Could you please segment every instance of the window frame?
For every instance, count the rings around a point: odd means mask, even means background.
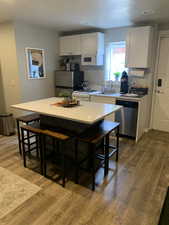
[[[116,79],[112,79],[111,62],[111,55],[114,47],[117,46],[122,46],[122,44],[125,48],[126,51],[126,41],[112,41],[114,42],[109,42],[106,46],[106,52],[105,63],[106,61],[105,66],[105,81],[108,80],[116,81],[114,80]],[[124,63],[124,70],[127,70],[127,68],[125,68],[125,61]]]

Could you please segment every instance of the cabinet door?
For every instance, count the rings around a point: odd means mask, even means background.
[[[80,55],[81,53],[81,52],[80,35],[72,35],[74,36],[70,36],[60,37],[60,56],[69,55]]]
[[[145,26],[147,27],[141,27],[133,28],[129,29],[129,30],[126,42],[126,67],[131,68],[148,68],[149,66],[149,61],[150,43],[151,27],[149,26]]]
[[[71,55],[72,53],[71,42],[71,38],[68,36],[64,37],[60,37],[60,53],[61,57],[63,55]]]
[[[82,55],[96,55],[97,53],[97,33],[93,33],[89,34],[85,34],[81,35],[81,43]]]
[[[81,35],[76,35],[72,36],[71,42],[72,50],[72,54],[75,55],[81,55]]]
[[[98,96],[91,96],[91,101],[94,102],[102,103],[109,104],[115,104],[116,100],[116,99],[112,97]],[[111,121],[115,121],[115,114],[113,113],[109,115],[104,118]]]

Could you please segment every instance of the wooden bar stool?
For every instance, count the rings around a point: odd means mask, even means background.
[[[66,135],[56,131],[52,130],[44,130],[43,135],[43,144],[44,146],[42,152],[43,150],[43,166],[44,176],[47,177],[47,172],[46,174],[47,168],[46,151],[46,137],[50,137],[55,141],[57,141],[57,146],[59,149],[61,161],[62,167],[61,165],[62,179],[62,186],[65,187],[66,170],[65,169],[65,158],[64,149],[63,147],[64,143],[70,139],[70,137]]]
[[[40,128],[40,124],[36,122],[34,124],[28,125],[24,125],[20,127],[21,131],[21,139],[22,147],[23,161],[24,167],[27,167],[26,160],[26,156],[28,152],[30,155],[30,152],[36,150],[37,159],[38,158],[40,158],[40,172],[43,176],[43,164],[42,143],[42,137],[44,130]],[[35,138],[33,139],[36,139],[32,142],[31,143],[31,139]],[[27,132],[27,136],[25,138],[25,132]],[[30,133],[32,134],[34,135],[30,135]],[[27,145],[27,150],[26,148]]]
[[[20,123],[24,123],[24,124],[28,125],[33,122],[37,122],[35,121],[39,122],[40,120],[40,115],[36,113],[33,113],[25,116],[23,116],[16,118],[17,126],[18,140],[19,148],[19,152],[21,156],[22,154],[22,144],[21,144],[22,142],[20,130]],[[28,133],[27,134],[28,136]]]
[[[104,165],[104,175],[105,177],[108,173],[109,167],[109,159],[112,155],[116,153],[116,161],[118,161],[119,147],[119,129],[120,123],[105,120],[100,123],[98,128],[94,129],[89,129],[91,130],[84,133],[84,134],[77,138],[75,149],[76,155],[77,164],[76,165],[76,176],[75,174],[76,183],[78,183],[79,177],[79,172],[80,164],[78,161],[78,141],[88,143],[91,163],[92,177],[92,190],[95,190],[95,174],[97,170],[95,163],[95,159],[100,159]],[[112,131],[116,131],[116,146],[110,146],[109,143],[109,138],[110,134]],[[97,152],[98,148],[99,150],[100,148],[104,148],[103,149],[104,154],[98,153]],[[110,149],[113,151],[109,152],[109,150]]]

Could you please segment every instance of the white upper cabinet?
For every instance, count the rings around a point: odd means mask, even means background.
[[[104,34],[99,32],[94,32],[96,33],[92,33],[77,35],[66,36],[60,37],[60,56],[79,55],[84,55],[93,56],[103,55],[104,53]]]
[[[128,32],[126,43],[126,59],[125,63],[127,68],[149,68],[150,66],[151,60],[150,62],[150,57],[152,37],[152,27],[148,26],[142,26],[144,27],[140,27],[130,28]]]
[[[84,55],[103,55],[104,53],[104,34],[99,32],[97,32],[95,33],[82,34],[81,37],[81,54]]]
[[[81,55],[81,36],[79,35],[73,35],[69,36],[66,36],[60,37],[60,56],[77,55]]]

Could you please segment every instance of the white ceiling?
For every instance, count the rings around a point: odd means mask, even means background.
[[[80,29],[87,28],[107,28],[127,26],[137,23],[144,22],[161,23],[165,23],[169,22],[169,0],[0,0],[0,22],[3,22],[11,20],[17,20],[39,25],[51,27],[63,31]],[[143,10],[153,10],[155,14],[147,15],[142,15]]]

